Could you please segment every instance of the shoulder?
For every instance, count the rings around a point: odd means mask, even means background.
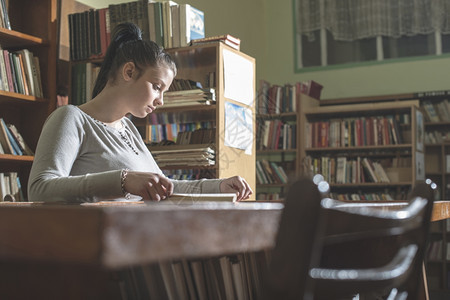
[[[78,107],[71,105],[66,105],[58,108],[50,114],[46,122],[45,126],[55,126],[64,128],[71,127],[75,124],[80,124],[84,123],[83,113]]]

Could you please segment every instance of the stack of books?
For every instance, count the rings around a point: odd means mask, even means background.
[[[219,41],[226,44],[231,47],[239,51],[240,49],[240,45],[241,41],[240,39],[229,34],[223,34],[225,35],[214,36],[191,40],[190,44],[193,45],[204,44],[208,43],[217,42]]]
[[[211,88],[205,89],[198,89],[166,92],[164,96],[165,101],[164,102],[164,107],[175,107],[197,105],[208,105],[215,104],[216,100],[215,93],[215,89]]]
[[[167,147],[163,150],[154,150],[150,149],[155,159],[159,166],[163,167],[180,166],[211,166],[215,165],[215,153],[214,149],[208,146],[192,146],[194,147],[175,148],[169,149],[171,148]]]

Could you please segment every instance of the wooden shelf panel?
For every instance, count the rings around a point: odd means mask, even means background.
[[[257,187],[266,187],[268,188],[273,187],[280,188],[287,187],[290,185],[288,184],[279,184],[273,183],[275,184],[257,184]]]
[[[372,150],[378,150],[399,149],[408,149],[412,148],[412,144],[399,144],[397,145],[391,145],[369,146],[364,146],[342,147],[330,147],[310,148],[306,148],[305,151],[308,152],[325,152],[329,151],[333,152],[342,151],[352,151],[365,150],[363,151]]]
[[[34,46],[39,45],[47,45],[49,42],[41,38],[22,33],[17,31],[5,29],[6,28],[0,28],[0,36],[1,44],[3,48],[18,48]]]
[[[169,151],[186,150],[202,148],[206,148],[209,147],[213,148],[216,146],[213,144],[190,144],[186,145],[178,145],[158,146],[148,146],[149,150],[152,151]]]
[[[281,112],[283,113],[275,114],[257,114],[257,118],[272,118],[277,119],[287,117],[296,117],[297,115],[297,113],[295,112]]]
[[[295,149],[266,149],[262,150],[256,150],[257,154],[264,154],[281,153],[279,154],[288,153],[295,153],[299,150]]]
[[[4,103],[13,104],[19,102],[24,103],[28,102],[29,103],[46,103],[47,101],[46,99],[42,98],[34,97],[36,96],[27,95],[11,92],[0,90],[0,103]]]
[[[28,163],[32,163],[34,159],[34,156],[18,155],[4,154],[0,154],[0,162],[11,162]]]
[[[304,114],[309,117],[318,116],[330,116],[335,115],[344,116],[347,114],[356,114],[361,115],[362,111],[366,115],[375,115],[381,113],[394,113],[394,111],[398,111],[409,110],[414,106],[419,107],[419,100],[413,100],[411,101],[407,101],[384,103],[375,103],[355,104],[349,105],[327,106],[323,106],[315,108],[309,108],[305,109]]]
[[[414,183],[410,182],[406,182],[382,183],[368,182],[364,182],[366,183],[355,183],[335,184],[330,184],[331,187],[340,188],[357,188],[362,187],[360,188],[379,187],[389,187],[406,186],[410,186]]]
[[[167,107],[163,106],[159,108],[155,111],[155,113],[170,112],[180,112],[180,110],[185,111],[197,111],[214,110],[216,109],[216,105],[214,104],[210,105],[199,105],[183,106],[171,107]]]

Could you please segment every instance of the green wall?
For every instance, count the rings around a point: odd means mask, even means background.
[[[435,58],[424,60],[412,60],[405,62],[384,63],[367,66],[338,69],[327,69],[319,71],[298,73],[294,72],[293,14],[292,9],[292,0],[275,1],[271,0],[263,0],[267,14],[265,21],[267,30],[267,52],[264,58],[264,77],[271,82],[276,83],[294,82],[312,79],[323,85],[322,99],[406,93],[436,90],[450,90],[450,58]]]
[[[256,71],[257,79],[265,79],[274,84],[292,83],[312,79],[323,85],[322,99],[406,93],[425,91],[450,89],[449,69],[450,65],[450,57],[403,61],[399,62],[374,64],[369,66],[353,67],[334,69],[329,68],[318,71],[295,73],[294,66],[293,19],[292,0],[181,0],[177,3],[188,3],[204,11],[205,15],[206,36],[228,33],[234,35],[242,40],[241,50],[256,59]],[[81,2],[97,8],[105,7],[109,4],[125,2],[127,0],[82,0]]]

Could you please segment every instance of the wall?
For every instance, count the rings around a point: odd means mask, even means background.
[[[359,67],[311,72],[294,73],[294,62],[293,23],[292,0],[275,1],[271,0],[263,0],[267,16],[265,18],[267,30],[266,34],[267,38],[266,42],[267,52],[263,60],[264,64],[264,77],[272,83],[279,83],[294,82],[312,79],[320,83],[324,86],[322,94],[323,99],[406,93],[436,90],[450,90],[449,68],[450,64],[450,58],[444,58],[379,64],[365,67]]]

